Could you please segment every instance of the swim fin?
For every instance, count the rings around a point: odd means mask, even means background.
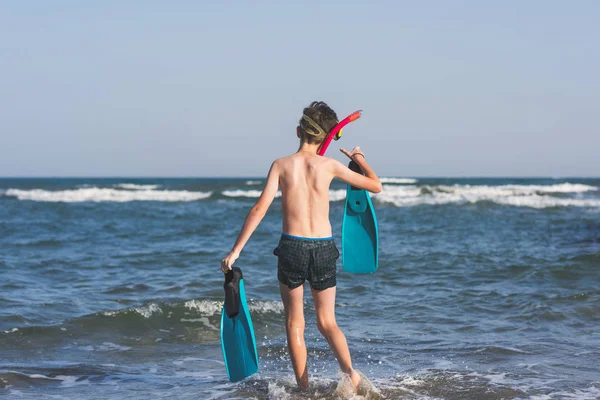
[[[243,276],[241,269],[235,267],[226,273],[224,286],[225,294],[225,301],[222,312],[220,329],[222,349],[225,365],[230,381],[234,382],[242,380],[258,371],[258,355],[252,321],[249,312],[245,291]]]
[[[343,269],[348,272],[361,274],[372,273],[376,271],[378,267],[378,226],[375,211],[369,194],[367,191],[348,185],[342,225],[342,259]],[[359,165],[352,160],[348,166],[353,171],[359,173],[364,174]]]

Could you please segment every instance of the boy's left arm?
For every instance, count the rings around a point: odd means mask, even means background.
[[[238,258],[243,248],[265,215],[273,200],[277,192],[279,184],[279,166],[277,160],[271,166],[264,189],[259,198],[248,214],[246,218],[241,231],[231,251],[221,262],[222,271],[225,273],[232,268],[233,265]]]

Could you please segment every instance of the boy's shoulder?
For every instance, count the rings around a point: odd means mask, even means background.
[[[278,158],[274,160],[272,164],[275,165],[279,165],[291,162],[293,162],[299,158],[298,153],[294,153],[294,154],[289,155]],[[312,161],[316,161],[324,163],[338,163],[338,161],[332,158],[325,156],[324,156],[315,155],[311,157]]]
[[[330,172],[344,166],[337,160],[329,157],[323,156],[314,155],[307,161],[315,167],[315,164],[319,166],[318,168],[324,171],[326,170]],[[280,172],[290,169],[298,168],[298,161],[302,162],[300,158],[296,153],[290,155],[275,159],[272,164],[272,168]]]

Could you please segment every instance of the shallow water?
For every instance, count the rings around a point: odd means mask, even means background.
[[[261,190],[261,179],[1,179],[0,192],[0,395],[12,398],[107,399],[187,398],[242,399],[335,399],[348,388],[326,343],[316,331],[313,305],[308,294],[305,304],[311,387],[307,393],[296,389],[286,348],[283,315],[276,279],[276,259],[272,254],[280,232],[280,203],[277,199],[237,263],[244,271],[260,359],[260,373],[241,383],[232,385],[227,379],[219,345],[219,322],[223,291],[219,262],[233,242],[246,213]],[[345,273],[339,264],[337,310],[338,322],[348,337],[355,365],[373,383],[357,395],[344,394],[342,398],[435,399],[600,399],[600,179],[394,179],[384,181],[384,192],[374,197],[380,228],[380,267],[374,275],[358,276]],[[345,189],[340,183],[331,188],[332,222],[338,244]]]

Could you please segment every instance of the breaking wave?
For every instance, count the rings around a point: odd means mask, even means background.
[[[392,204],[399,207],[405,207],[421,205],[470,204],[487,201],[510,206],[537,208],[564,207],[600,207],[600,199],[594,198],[564,197],[569,194],[581,194],[587,192],[597,191],[597,187],[581,184],[562,183],[553,185],[505,185],[493,186],[481,185],[477,186],[465,185],[425,185],[421,186],[413,185],[404,186],[390,185],[385,185],[382,192],[372,196],[379,202]]]
[[[222,196],[223,195],[227,197],[239,197],[256,198],[260,197],[260,196],[262,192],[261,190],[241,190],[237,189],[239,190],[226,190],[222,192]],[[281,192],[279,190],[274,197],[279,197],[281,196]]]
[[[144,185],[128,183],[121,183],[123,184],[118,184],[114,186],[117,188],[131,190],[154,190],[161,186],[159,185]]]
[[[226,190],[222,192],[223,196],[235,198],[241,197],[248,198],[257,198],[261,196],[262,191],[258,190]],[[336,190],[330,190],[329,193],[330,201],[341,201],[345,199],[346,193],[346,189],[340,189]],[[281,197],[282,193],[278,191],[275,196],[277,198]]]
[[[381,177],[380,179],[381,183],[394,184],[413,184],[417,182],[417,180],[416,179],[408,178],[403,178],[385,177]]]
[[[92,332],[98,333],[109,331],[133,332],[142,329],[168,329],[175,326],[188,325],[198,326],[210,332],[218,331],[218,323],[223,305],[223,301],[200,299],[194,299],[186,301],[170,302],[155,302],[136,307],[125,308],[117,310],[108,310],[73,318],[65,321],[58,325],[40,326],[21,326],[8,329],[0,332],[0,339],[10,337],[20,341],[24,338],[45,337],[61,337],[68,334],[74,337],[87,336]],[[255,324],[267,322],[274,317],[278,317],[284,313],[283,303],[279,301],[273,301],[248,299],[248,307]],[[95,348],[95,351],[110,350],[120,350],[116,348],[101,348]],[[145,325],[150,321],[150,325]]]
[[[421,184],[406,184],[410,179],[398,178],[383,178],[383,192],[371,195],[375,201],[400,207],[407,207],[423,205],[472,204],[483,202],[490,202],[501,205],[542,209],[556,207],[577,207],[600,208],[599,187],[578,183],[564,183],[549,185],[521,185],[517,184],[497,185],[467,185],[463,184],[447,185]],[[216,188],[203,191],[157,189],[160,185],[141,185],[130,183],[121,183],[108,188],[94,187],[80,187],[62,190],[30,189],[21,189],[11,188],[0,192],[0,196],[40,202],[62,202],[67,203],[90,202],[120,202],[143,201],[172,202],[191,202],[210,198],[215,193],[226,198],[236,199],[257,199],[263,191],[256,189],[233,188],[220,191]],[[335,187],[329,191],[330,202],[344,201],[346,195],[346,188],[340,189]],[[282,194],[278,191],[275,197],[280,198]]]
[[[6,196],[18,198],[20,200],[28,200],[42,202],[62,202],[67,203],[90,202],[119,202],[142,201],[181,202],[195,201],[205,199],[211,196],[213,192],[201,192],[162,190],[143,189],[131,190],[122,190],[107,188],[101,188],[93,187],[65,190],[51,191],[40,189],[25,190],[17,189],[8,189],[5,193]]]
[[[124,317],[128,315],[137,315],[147,319],[157,316],[164,315],[184,315],[190,317],[210,317],[220,315],[223,305],[222,301],[193,299],[180,303],[152,303],[144,306],[128,308],[117,310],[104,311],[99,314],[108,317]],[[247,302],[251,313],[262,314],[272,313],[279,314],[283,313],[283,303],[278,301],[251,300]],[[93,314],[91,317],[97,316],[98,314]]]

